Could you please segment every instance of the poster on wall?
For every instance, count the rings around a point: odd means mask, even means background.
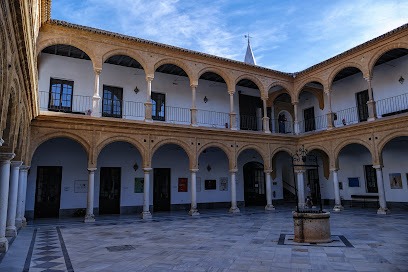
[[[144,189],[144,178],[135,178],[134,191],[134,193],[143,193]]]
[[[360,187],[359,181],[359,177],[349,177],[348,180],[348,186],[351,187]]]
[[[205,190],[216,190],[216,180],[205,180]]]
[[[221,177],[220,179],[220,183],[219,190],[222,191],[228,191],[228,177]]]
[[[178,178],[178,192],[188,192],[188,179],[186,178]]]
[[[88,189],[88,181],[86,180],[75,180],[74,183],[74,193],[87,193]]]
[[[201,177],[196,177],[196,192],[201,192]]]
[[[391,173],[389,174],[390,182],[391,189],[402,189],[402,182],[401,173]]]

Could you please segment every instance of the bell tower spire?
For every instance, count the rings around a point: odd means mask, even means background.
[[[252,49],[250,43],[250,38],[253,38],[249,35],[250,34],[246,35],[243,37],[247,38],[248,43],[245,57],[244,62],[252,65],[256,65],[256,63]]]

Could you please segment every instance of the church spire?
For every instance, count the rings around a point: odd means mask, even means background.
[[[256,63],[252,49],[250,43],[250,38],[249,34],[244,37],[248,39],[248,43],[246,53],[244,62],[248,64],[255,65],[256,65]]]

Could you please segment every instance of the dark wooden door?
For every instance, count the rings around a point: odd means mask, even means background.
[[[99,214],[120,214],[120,203],[121,181],[121,167],[101,167],[100,174],[100,184],[99,207]]]
[[[304,118],[305,132],[312,131],[316,130],[315,129],[315,120],[314,107],[310,107],[312,108],[305,109],[304,112]]]
[[[366,185],[367,193],[378,193],[377,178],[376,174],[376,170],[371,166],[373,165],[364,165],[365,171]]]
[[[309,196],[310,196],[314,205],[316,205],[318,204],[318,200],[319,188],[318,189],[319,183],[319,178],[318,169],[308,169],[307,172],[308,182],[306,188],[307,186],[306,193],[306,197]]]
[[[266,205],[265,181],[263,165],[257,162],[250,162],[245,164],[243,168],[244,176],[244,192],[245,206],[258,205]]]
[[[364,91],[358,92],[356,95],[357,104],[358,112],[359,122],[366,121],[367,121],[368,117],[368,108],[367,103],[369,99],[368,93],[368,89]]]
[[[262,108],[262,100],[258,97],[251,96],[242,94],[239,94],[239,100],[240,122],[240,129],[247,130],[258,130],[258,120],[257,115],[256,113],[258,108]]]
[[[155,168],[153,171],[153,192],[154,190],[153,197],[153,207],[154,211],[170,211],[170,200],[171,202],[170,193],[171,179],[170,172],[171,174],[170,168]]]
[[[59,217],[59,216],[61,189],[62,171],[62,167],[58,166],[38,166],[37,169],[36,194],[35,201],[35,218],[42,218]]]

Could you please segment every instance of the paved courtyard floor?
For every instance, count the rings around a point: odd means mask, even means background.
[[[98,217],[95,223],[82,223],[77,219],[36,221],[22,229],[6,254],[0,255],[0,271],[76,271],[80,272],[93,271],[274,271],[408,271],[408,210],[394,210],[388,215],[376,215],[376,209],[347,208],[339,213],[331,213],[331,231],[334,242],[320,245],[306,244],[295,244],[290,240],[293,234],[293,221],[290,207],[278,206],[275,212],[265,212],[260,208],[242,210],[242,214],[230,215],[224,210],[203,210],[200,217],[194,218],[190,217],[184,212],[154,214],[153,220],[143,221],[134,216],[116,216]]]

